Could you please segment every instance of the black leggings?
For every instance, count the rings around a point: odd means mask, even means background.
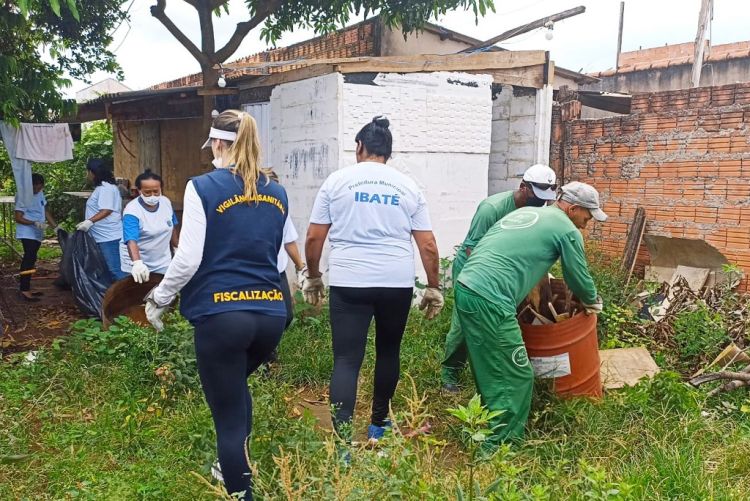
[[[232,311],[209,316],[195,327],[195,345],[198,369],[201,383],[216,429],[218,456],[227,492],[232,493],[246,491],[245,499],[252,499],[250,471],[248,462],[249,448],[246,456],[246,445],[252,430],[252,399],[247,384],[247,377],[259,367],[279,342],[284,326],[284,317],[276,317],[245,311]]]
[[[35,265],[38,251],[41,245],[40,241],[32,239],[20,239],[24,252],[20,267],[20,271],[24,271],[33,269]],[[29,291],[31,287],[31,275],[20,275],[20,291]]]
[[[373,317],[375,318],[376,333],[375,340],[376,354],[371,423],[382,427],[388,415],[390,401],[393,396],[399,379],[400,365],[400,345],[410,310],[412,298],[412,288],[352,288],[331,286],[330,291],[330,319],[332,332],[334,363],[330,389],[330,401],[335,410],[333,421],[338,431],[346,433],[339,425],[351,423],[355,405],[358,376],[365,353],[368,329]]]

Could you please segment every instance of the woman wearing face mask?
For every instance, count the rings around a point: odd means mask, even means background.
[[[123,237],[120,247],[120,257],[122,271],[130,274],[137,283],[147,282],[151,272],[165,274],[172,257],[170,246],[176,248],[178,243],[177,220],[170,200],[162,194],[163,183],[160,176],[147,169],[134,180],[140,195],[126,205],[123,215]]]
[[[278,344],[283,331],[287,314],[277,266],[277,256],[282,245],[284,225],[288,214],[286,190],[260,171],[260,146],[256,122],[249,114],[235,110],[225,110],[214,119],[206,146],[211,145],[217,169],[193,178],[186,185],[180,245],[163,279],[146,297],[146,317],[158,329],[162,328],[161,315],[180,291],[180,312],[195,326],[195,352],[201,384],[215,424],[219,464],[227,492],[243,499],[252,499],[249,457],[250,436],[252,428],[252,400],[246,380],[265,361]]]

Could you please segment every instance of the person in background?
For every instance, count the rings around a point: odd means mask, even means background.
[[[284,295],[284,299],[286,310],[286,321],[284,329],[286,330],[292,322],[294,317],[294,304],[286,272],[290,259],[295,266],[296,274],[301,273],[305,266],[300,254],[297,242],[299,235],[290,216],[288,216],[285,222],[283,230],[283,246],[280,248],[277,259],[277,266],[280,274],[281,288]],[[279,182],[278,175],[272,170],[267,170],[268,177],[274,181]],[[278,358],[276,348],[267,359],[269,363],[275,362]]]
[[[356,164],[333,172],[322,185],[315,200],[308,229],[305,250],[308,268],[302,287],[306,301],[314,305],[321,303],[324,293],[320,260],[326,236],[330,243],[329,270],[330,299],[329,303],[334,363],[330,386],[330,400],[334,411],[333,420],[338,436],[350,443],[359,372],[364,358],[369,324],[375,318],[375,373],[371,420],[368,429],[368,440],[378,441],[390,425],[388,418],[389,406],[400,376],[400,347],[412,303],[415,272],[413,238],[419,250],[427,277],[427,285],[420,308],[427,310],[426,315],[429,320],[438,315],[444,305],[439,283],[439,256],[424,195],[412,179],[386,164],[392,153],[392,135],[386,117],[376,117],[356,134]],[[345,446],[341,451],[344,464],[351,458]]]
[[[211,145],[216,170],[190,179],[186,186],[180,243],[163,279],[146,297],[146,316],[158,331],[163,327],[161,316],[181,290],[180,312],[195,328],[195,348],[199,377],[215,426],[219,461],[215,468],[217,477],[222,479],[230,496],[252,500],[249,444],[252,427],[253,406],[246,379],[265,362],[280,340],[287,316],[277,263],[288,207],[285,189],[261,172],[259,162],[261,152],[256,122],[249,114],[235,110],[226,110],[215,117],[205,146]]]
[[[87,179],[94,187],[94,191],[86,202],[85,215],[86,219],[76,225],[76,230],[87,232],[91,234],[100,249],[108,267],[112,280],[116,281],[127,276],[121,269],[119,245],[123,235],[121,215],[122,211],[122,200],[119,188],[117,186],[109,163],[102,159],[90,159],[87,164]]]
[[[23,300],[31,302],[38,302],[41,292],[31,292],[31,273],[23,273],[34,269],[39,248],[44,237],[44,232],[47,226],[47,222],[54,227],[56,223],[47,209],[47,203],[43,191],[45,181],[41,174],[32,173],[33,197],[32,202],[28,207],[17,203],[15,207],[16,237],[21,243],[24,251],[20,267],[20,295]]]
[[[588,268],[581,229],[585,228],[590,219],[605,221],[608,217],[600,208],[598,192],[591,186],[576,181],[562,186],[562,194],[555,206],[521,208],[507,215],[491,228],[473,250],[455,284],[455,305],[461,330],[465,336],[472,374],[483,404],[491,411],[502,411],[489,423],[493,433],[482,445],[486,453],[492,453],[500,442],[522,438],[531,403],[534,373],[527,355],[516,313],[518,306],[559,258],[565,283],[583,304],[587,315],[602,312],[602,303]]]
[[[166,271],[172,258],[171,248],[177,248],[179,235],[176,228],[178,222],[170,200],[162,194],[163,182],[160,176],[147,169],[136,178],[135,183],[139,196],[127,204],[123,212],[123,236],[120,249],[121,270],[131,274],[136,283],[146,283],[152,271],[163,275]]]
[[[556,174],[549,166],[537,164],[528,168],[524,173],[519,189],[495,194],[480,202],[465,239],[459,248],[452,264],[452,279],[454,284],[472,250],[491,227],[501,219],[518,208],[528,206],[540,207],[556,199]],[[446,337],[444,359],[442,363],[441,376],[444,390],[453,393],[458,392],[459,374],[466,363],[467,355],[464,337],[459,327],[456,310],[454,308],[449,331]]]

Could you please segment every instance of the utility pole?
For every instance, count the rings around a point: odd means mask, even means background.
[[[618,35],[617,50],[615,70],[616,72],[619,68],[619,61],[621,53],[622,45],[622,40],[624,17],[624,10],[625,4],[624,0],[620,2],[620,9],[619,24]]]
[[[691,87],[698,87],[700,84],[700,79],[703,62],[705,45],[704,42],[708,23],[711,16],[712,6],[712,0],[702,0],[697,33],[695,41],[694,54],[694,59],[691,78]]]

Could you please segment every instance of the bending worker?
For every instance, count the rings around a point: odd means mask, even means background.
[[[351,423],[354,412],[359,372],[364,357],[370,323],[375,318],[375,376],[371,420],[367,438],[374,440],[380,439],[390,424],[388,420],[389,404],[399,380],[400,346],[411,306],[415,271],[412,238],[416,241],[427,276],[427,287],[420,307],[427,310],[426,315],[429,320],[442,310],[443,300],[439,285],[439,257],[425,198],[415,181],[386,164],[392,153],[392,136],[387,118],[377,117],[361,129],[355,138],[357,164],[336,171],[329,176],[320,188],[313,207],[305,248],[308,270],[302,289],[307,301],[317,305],[322,300],[324,289],[319,266],[325,238],[329,236],[330,248],[329,264],[330,310],[334,364],[330,387],[330,401],[334,409],[333,422],[339,436],[347,442],[351,439]],[[343,460],[347,460],[348,454],[345,450]]]
[[[139,196],[127,204],[123,212],[123,236],[120,249],[121,270],[131,274],[136,283],[146,283],[152,271],[161,274],[165,273],[171,261],[172,255],[172,248],[176,248],[178,244],[177,219],[170,200],[162,194],[163,182],[160,176],[147,169],[135,178],[135,185],[139,192]]]
[[[537,164],[525,170],[519,189],[500,193],[491,196],[480,202],[465,239],[459,248],[452,264],[452,279],[454,284],[472,250],[492,226],[505,216],[518,208],[528,206],[540,207],[556,199],[556,174],[549,166]],[[445,340],[445,354],[441,370],[443,389],[450,392],[458,392],[459,373],[466,363],[467,354],[464,337],[458,324],[457,315],[454,307],[450,329]]]
[[[247,377],[262,364],[277,345],[283,332],[286,314],[277,265],[277,259],[288,208],[286,191],[259,170],[260,146],[256,122],[248,113],[228,109],[215,117],[206,146],[210,144],[214,157],[214,171],[193,178],[186,186],[180,244],[163,280],[147,295],[146,316],[157,329],[162,329],[161,315],[181,290],[180,311],[195,327],[195,349],[200,381],[215,424],[220,471],[228,493],[242,499],[252,499],[249,457],[249,445],[252,426],[252,401],[247,384]]]
[[[86,203],[85,212],[86,219],[76,225],[76,230],[88,232],[92,235],[104,258],[113,281],[116,281],[127,276],[121,269],[119,245],[122,237],[122,198],[109,164],[101,159],[89,159],[87,166],[87,179],[95,188]]]
[[[483,403],[492,411],[503,412],[490,422],[494,433],[488,440],[486,447],[493,449],[500,441],[522,438],[530,406],[534,374],[527,355],[516,316],[516,308],[559,258],[566,284],[583,303],[588,314],[601,312],[602,304],[587,266],[582,235],[579,230],[585,228],[589,220],[605,221],[607,216],[600,208],[598,192],[592,187],[579,181],[562,186],[562,195],[554,206],[518,209],[493,226],[475,248],[459,276],[455,289],[455,301],[460,327],[465,336],[472,373]]]

